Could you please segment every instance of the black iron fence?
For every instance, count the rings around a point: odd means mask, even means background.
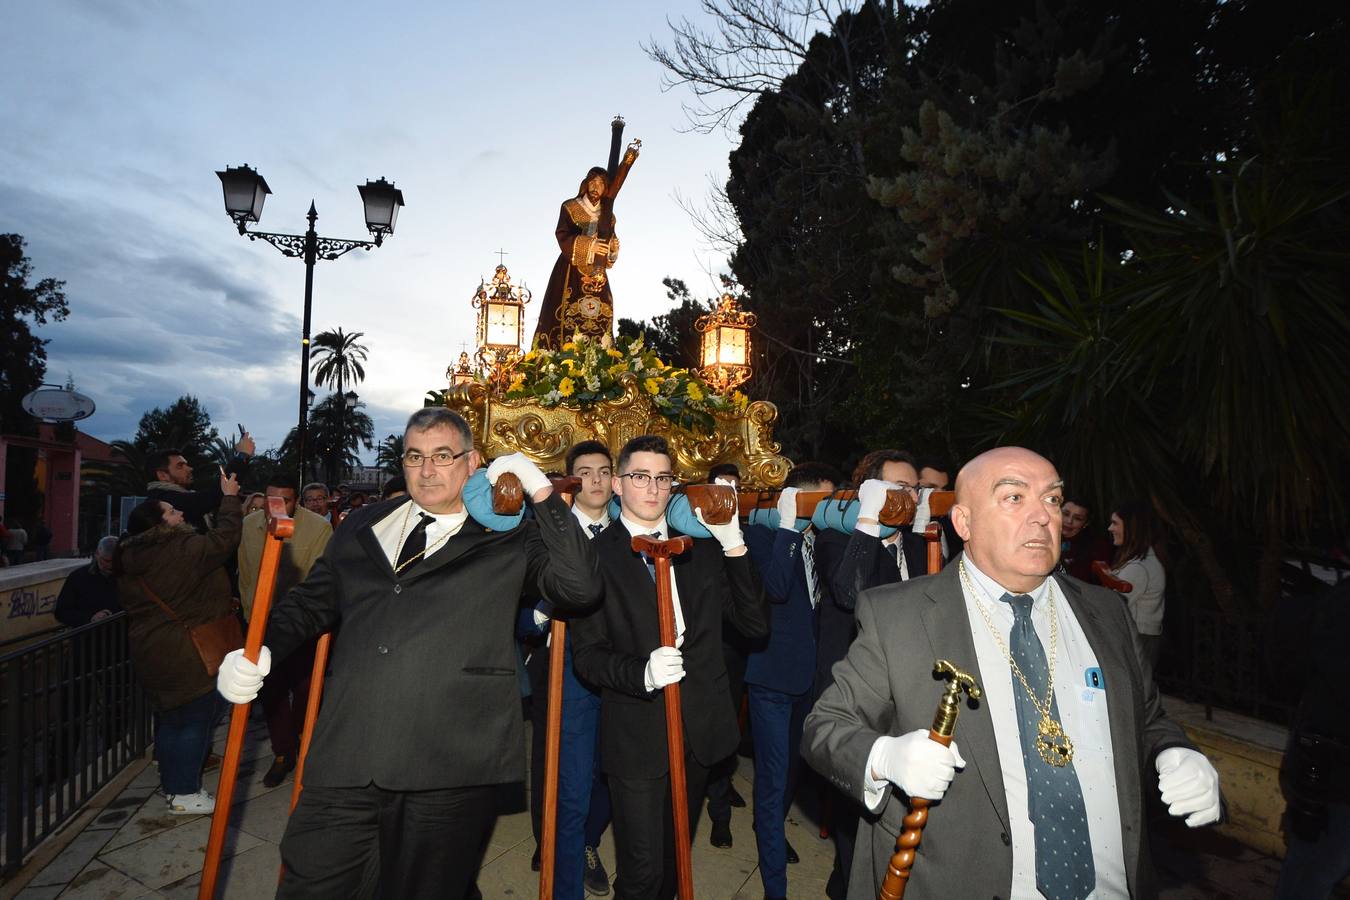
[[[1164,692],[1205,706],[1207,717],[1217,708],[1257,718],[1287,727],[1291,723],[1301,684],[1293,682],[1288,673],[1279,670],[1271,636],[1272,626],[1271,616],[1248,613],[1222,612],[1210,609],[1189,609],[1179,620],[1168,619],[1157,681]]]
[[[134,676],[128,652],[126,615],[122,612],[79,628],[68,630],[0,656],[0,819],[0,874],[9,875],[42,840],[79,812],[86,802],[144,750],[151,739],[151,718],[144,694]]]

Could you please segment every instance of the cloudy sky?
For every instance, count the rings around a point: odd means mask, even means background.
[[[505,248],[512,277],[542,293],[558,249],[552,233],[559,206],[590,165],[605,164],[612,115],[622,113],[644,150],[615,208],[624,248],[612,277],[618,315],[644,319],[667,308],[661,278],[679,276],[705,297],[726,260],[704,243],[676,198],[704,198],[710,178],[723,181],[731,138],[687,131],[682,91],[661,93],[661,72],[639,44],[669,38],[666,16],[699,15],[694,0],[653,3],[588,3],[581,18],[572,4],[447,2],[209,3],[192,0],[55,0],[6,4],[0,14],[0,231],[23,234],[37,276],[65,279],[70,319],[47,328],[50,382],[71,377],[99,408],[80,428],[105,440],[130,437],[142,412],[189,392],[201,399],[224,435],[243,421],[265,449],[279,443],[296,418],[304,267],[300,261],[238,236],[225,214],[216,170],[245,162],[259,169],[273,190],[258,228],[299,234],[312,198],[324,237],[367,238],[356,184],[385,176],[405,193],[396,234],[379,249],[317,264],[313,326],[363,332],[371,353],[362,394],[379,436],[396,431],[427,389],[445,386],[444,369],[474,339],[469,297]]]

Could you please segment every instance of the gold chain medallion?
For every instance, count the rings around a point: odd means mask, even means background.
[[[1050,632],[1050,641],[1047,682],[1045,699],[1042,703],[1017,664],[983,604],[962,560],[959,566],[962,579],[993,638],[1040,716],[1036,745],[1038,753],[1044,762],[1052,766],[1063,767],[1073,760],[1073,744],[1059,722],[1050,715],[1055,694],[1053,690],[1058,637],[1057,617],[1053,581],[1048,585]]]

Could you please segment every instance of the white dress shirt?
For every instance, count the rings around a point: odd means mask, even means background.
[[[1093,672],[1102,683],[1096,658],[1058,582],[1049,578],[1033,591],[1032,622],[1049,662],[1050,650],[1049,594],[1052,580],[1058,631],[1054,681],[1059,720],[1074,746],[1073,764],[1082,789],[1095,868],[1096,886],[1089,899],[1128,898],[1119,807],[1108,713],[1108,685],[1090,687]],[[1016,712],[1015,692],[1025,692],[963,582],[963,592],[979,667],[984,676],[985,706],[989,711],[995,735],[1010,822],[1013,854],[1012,900],[1042,897],[1036,887],[1034,826],[1029,818],[1027,784]],[[1014,614],[1010,605],[1000,600],[1006,590],[967,559],[964,563],[981,602],[1006,646],[1010,646]],[[1044,685],[1032,685],[1043,693]]]
[[[649,536],[655,533],[659,533],[658,540],[668,540],[670,534],[664,514],[656,526],[647,526],[631,521],[625,516],[621,514],[620,521],[632,536]],[[675,644],[677,648],[682,646],[685,624],[676,580],[672,565],[671,580],[671,592],[675,623]]]
[[[433,520],[426,528],[426,553],[422,559],[430,559],[442,548],[449,538],[458,532],[468,518],[468,511],[446,514],[433,514],[423,509],[415,501],[411,501],[397,508],[372,526],[372,532],[386,554],[391,566],[396,566],[399,555],[408,535],[415,529],[422,515],[432,516]]]
[[[611,521],[607,510],[602,511],[601,517],[596,519],[591,518],[587,513],[574,503],[571,508],[572,513],[579,521],[588,539],[593,539],[597,534],[590,529],[591,524],[601,525],[601,530],[609,525]]]
[[[889,538],[881,539],[884,551],[889,555],[891,546],[896,546],[898,551],[896,555],[896,559],[901,581],[906,581],[910,579],[904,547],[901,541],[902,531],[898,529]],[[873,523],[860,523],[855,526],[856,530],[880,539],[880,525]]]

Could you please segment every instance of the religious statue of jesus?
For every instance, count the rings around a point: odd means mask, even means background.
[[[563,202],[555,234],[561,251],[552,271],[543,299],[535,335],[538,344],[556,349],[577,331],[595,338],[611,332],[613,318],[612,295],[605,272],[618,260],[619,240],[613,229],[614,218],[611,211],[607,217],[606,237],[601,236],[602,213],[609,180],[605,168],[593,167],[588,171],[575,196]]]

